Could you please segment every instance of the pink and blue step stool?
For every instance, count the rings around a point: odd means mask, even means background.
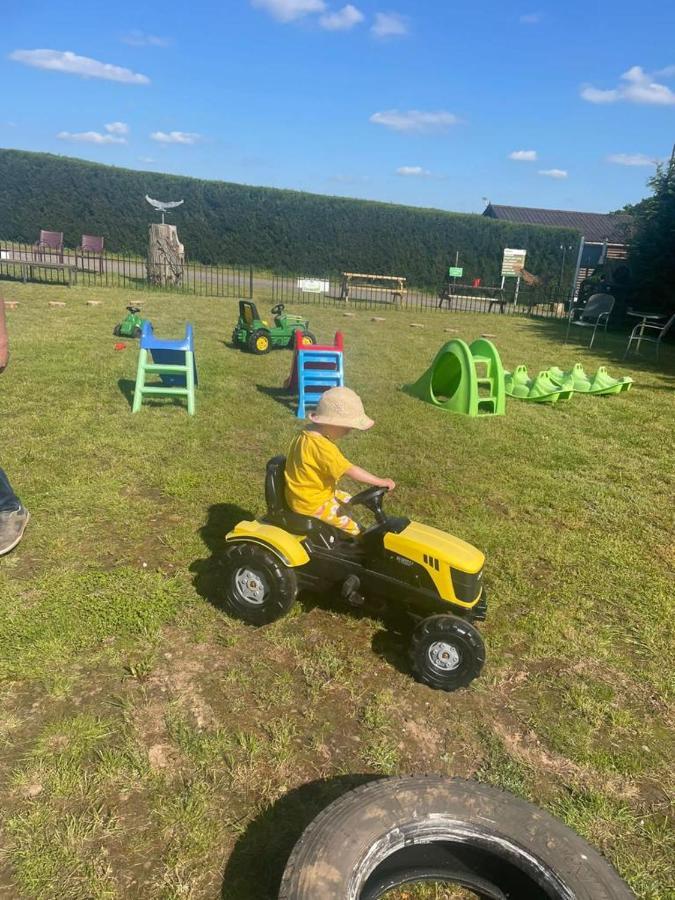
[[[320,349],[308,347],[307,350],[298,350],[297,369],[298,393],[299,398],[297,414],[297,418],[307,418],[307,408],[316,406],[325,390],[338,386],[344,386],[344,372],[343,351],[335,349]]]
[[[154,336],[152,324],[146,320],[142,329],[137,373],[132,412],[138,412],[145,396],[159,395],[186,397],[188,414],[195,415],[195,388],[198,382],[194,350],[194,342],[192,324],[186,324],[184,339],[171,340],[161,339]],[[146,375],[160,375],[161,383],[146,384]]]

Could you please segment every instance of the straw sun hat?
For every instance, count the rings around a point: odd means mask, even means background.
[[[374,421],[366,416],[361,399],[354,391],[346,387],[334,387],[324,392],[314,412],[308,417],[316,424],[332,425],[362,430],[366,430],[374,426]]]

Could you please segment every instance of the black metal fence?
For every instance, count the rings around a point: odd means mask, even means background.
[[[155,288],[205,297],[253,299],[289,306],[308,304],[352,309],[381,310],[387,307],[423,312],[441,310],[565,318],[570,300],[561,289],[521,283],[518,287],[515,278],[506,279],[504,286],[447,282],[435,290],[401,285],[393,281],[361,280],[356,277],[349,282],[348,290],[343,276],[315,277],[254,272],[252,267],[209,265],[188,261],[166,272],[166,277],[151,279],[145,259],[122,254],[84,252],[68,249],[62,251],[9,242],[0,242],[0,279],[148,290]]]
[[[9,242],[0,242],[0,279],[106,287],[172,290],[201,296],[251,298],[253,294],[253,271],[251,267],[211,266],[185,260],[177,270],[170,271],[160,280],[150,278],[145,260],[131,255],[87,252],[68,249],[59,250]]]
[[[272,301],[290,306],[304,303],[323,306],[338,306],[347,310],[381,310],[386,307],[425,312],[442,310],[539,316],[550,318],[565,318],[569,307],[569,299],[562,291],[535,285],[521,284],[517,287],[515,278],[506,279],[504,287],[449,282],[440,286],[436,291],[407,286],[402,292],[398,286],[378,286],[366,283],[352,282],[346,292],[343,277],[314,278],[303,276],[272,275],[271,279]]]

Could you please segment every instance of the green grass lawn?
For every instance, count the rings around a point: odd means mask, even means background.
[[[219,607],[219,566],[225,530],[245,514],[262,512],[265,460],[286,448],[298,423],[276,394],[292,360],[287,350],[256,358],[227,346],[237,312],[234,301],[2,283],[1,292],[21,305],[8,313],[12,358],[0,382],[0,460],[33,516],[24,541],[0,563],[0,773],[3,815],[0,826],[0,895],[15,898],[212,898],[272,900],[289,849],[306,822],[333,798],[376,773],[439,772],[483,779],[534,800],[557,814],[604,851],[642,899],[669,899],[675,877],[667,801],[673,786],[673,430],[675,358],[668,347],[661,364],[620,362],[625,338],[601,337],[593,353],[578,344],[562,346],[562,324],[494,315],[383,312],[386,321],[373,324],[370,313],[303,307],[318,338],[328,341],[338,327],[345,331],[347,383],[360,392],[377,427],[344,441],[350,459],[398,482],[389,509],[458,534],[486,551],[491,610],[482,629],[489,657],[483,675],[470,689],[446,696],[413,682],[406,668],[406,640],[381,621],[331,608],[319,598],[303,597],[288,618],[257,631],[225,616]],[[510,400],[505,417],[475,420],[441,412],[400,392],[401,385],[420,376],[447,335],[444,327],[469,340],[491,332],[506,365],[609,367],[611,373],[635,378],[634,390],[614,398],[581,397],[553,409]],[[169,400],[129,412],[137,354],[134,341],[116,353],[111,332],[127,304],[141,299],[158,335],[178,336],[187,318],[195,327],[200,384],[195,418]],[[66,300],[66,309],[47,309],[51,299]]]

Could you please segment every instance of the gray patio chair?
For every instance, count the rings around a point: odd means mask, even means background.
[[[568,319],[568,325],[564,343],[568,341],[571,326],[589,327],[593,329],[588,349],[592,348],[598,327],[603,325],[606,333],[608,324],[615,302],[614,296],[610,294],[592,294],[575,320],[574,316],[577,310],[572,306]]]
[[[627,357],[634,341],[637,344],[637,353],[642,342],[652,343],[656,345],[656,360],[658,360],[660,347],[663,338],[668,332],[675,322],[675,313],[663,324],[647,324],[644,319],[633,327],[623,359]],[[648,336],[643,333],[649,329],[652,333]]]
[[[47,251],[51,257],[51,253],[56,253],[61,264],[64,262],[63,251],[63,233],[44,230],[41,230],[39,239],[35,245],[37,256],[41,259],[43,259]]]
[[[104,237],[91,235],[82,235],[80,244],[76,251],[76,266],[78,266],[78,261],[81,257],[84,269],[84,260],[92,259],[98,262],[99,273],[103,273],[103,263]]]

